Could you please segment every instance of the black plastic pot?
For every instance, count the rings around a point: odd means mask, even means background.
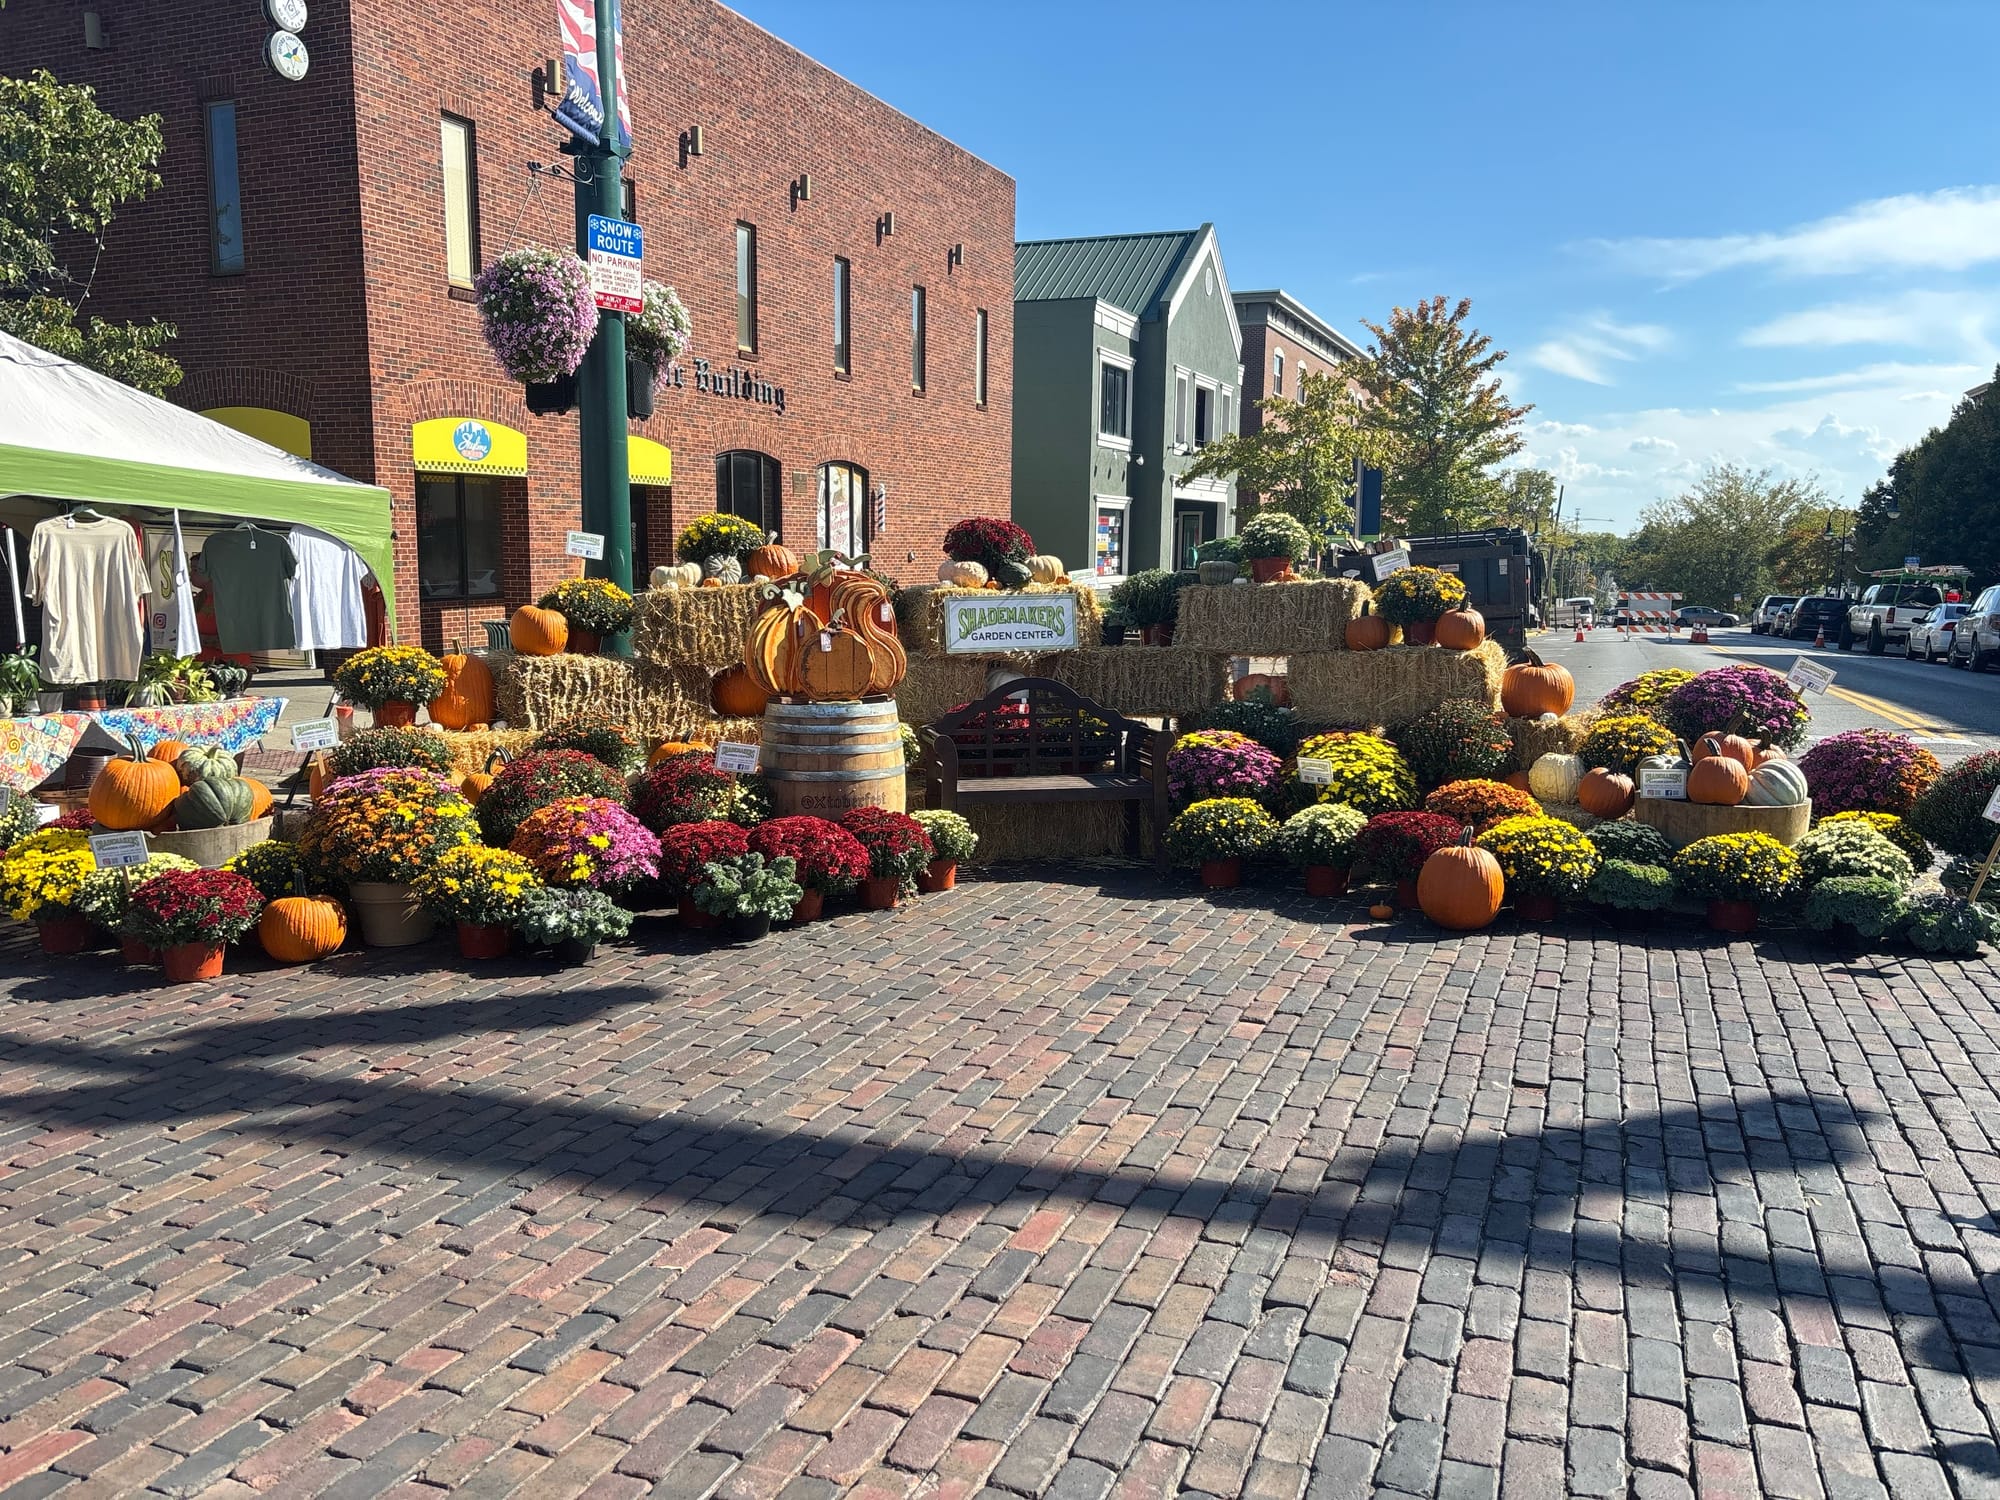
[[[588,962],[596,955],[597,942],[574,938],[563,940],[556,944],[555,951],[558,960],[567,965],[580,965]]]
[[[741,943],[758,941],[768,936],[772,925],[771,917],[764,914],[749,915],[735,915],[725,919],[725,928],[731,941]]]
[[[628,417],[634,420],[646,420],[655,412],[655,379],[652,367],[643,359],[627,355],[627,399]]]
[[[530,382],[525,385],[525,402],[530,412],[539,415],[563,414],[576,407],[578,378],[573,374],[551,382],[542,383]]]

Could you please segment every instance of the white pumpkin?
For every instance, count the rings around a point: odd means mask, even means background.
[[[984,566],[976,562],[948,559],[938,568],[938,578],[941,583],[969,588],[979,588],[984,586],[989,576]]]
[[[1025,561],[1033,583],[1051,585],[1066,581],[1067,575],[1060,557],[1047,554],[1030,555]]]
[[[1576,804],[1577,789],[1587,768],[1581,757],[1575,754],[1550,752],[1542,755],[1532,765],[1529,772],[1529,790],[1536,799],[1544,803]]]
[[[1807,801],[1809,794],[1807,779],[1796,763],[1783,759],[1772,759],[1749,771],[1749,786],[1742,800],[1743,805],[1769,807],[1802,805]]]
[[[672,566],[657,566],[651,571],[650,580],[653,587],[665,589],[678,588],[693,588],[700,584],[702,573],[700,566],[691,562]]]

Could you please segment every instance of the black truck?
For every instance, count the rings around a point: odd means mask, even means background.
[[[1411,563],[1453,573],[1466,585],[1469,604],[1485,618],[1487,637],[1499,642],[1512,656],[1525,650],[1530,606],[1536,592],[1537,563],[1528,535],[1518,527],[1403,538]],[[1375,580],[1370,554],[1342,552],[1331,571],[1334,576],[1352,576],[1372,585]]]

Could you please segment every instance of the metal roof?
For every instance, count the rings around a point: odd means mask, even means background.
[[[1015,295],[1017,301],[1100,299],[1142,318],[1170,293],[1182,264],[1211,228],[1207,224],[1193,230],[1026,242],[1016,244]]]

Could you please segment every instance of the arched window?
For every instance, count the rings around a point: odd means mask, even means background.
[[[867,551],[872,541],[873,531],[869,502],[869,478],[866,470],[851,463],[835,461],[820,465],[818,487],[818,546],[851,556]]]
[[[717,512],[738,516],[754,523],[769,533],[778,533],[781,521],[781,466],[775,458],[755,450],[733,450],[716,455],[717,490]]]

